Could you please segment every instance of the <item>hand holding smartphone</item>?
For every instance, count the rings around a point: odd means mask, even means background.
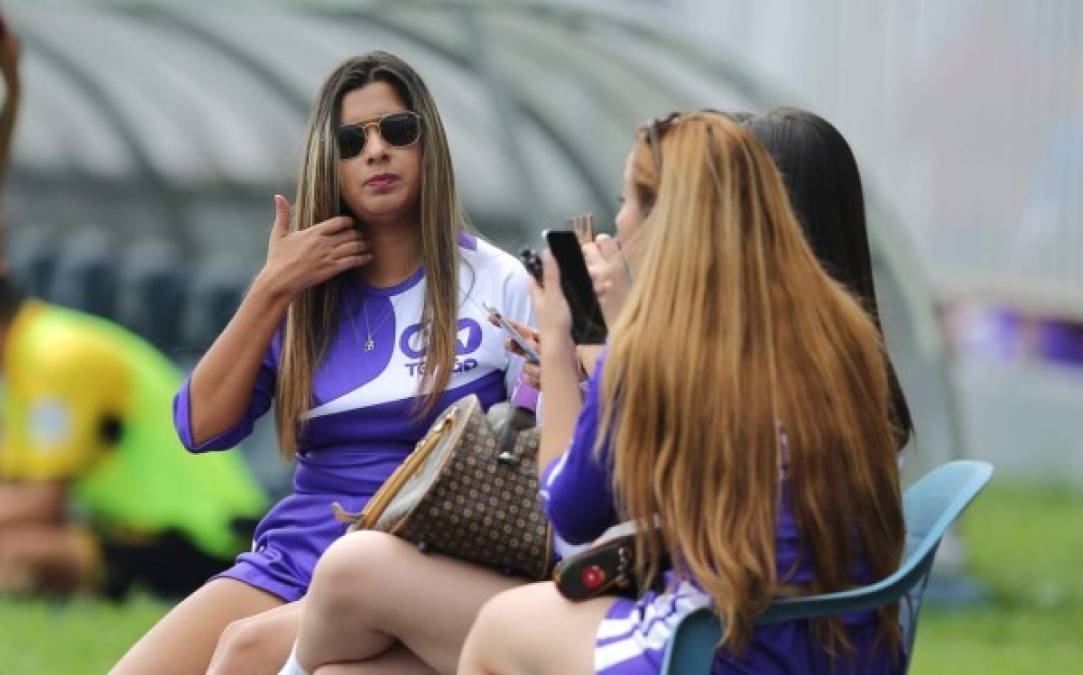
[[[594,290],[594,286],[588,271],[577,233],[572,231],[547,230],[543,233],[550,250],[560,269],[561,287],[570,309],[572,318],[572,338],[577,345],[604,344],[607,336],[607,330],[601,307]]]
[[[539,366],[541,361],[540,356],[530,343],[516,330],[498,310],[487,302],[483,302],[483,307],[498,324],[521,351],[528,362]]]

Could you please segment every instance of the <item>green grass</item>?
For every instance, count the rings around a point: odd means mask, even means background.
[[[969,571],[989,586],[990,602],[984,607],[952,610],[929,606],[922,611],[911,672],[922,675],[1013,674],[1083,672],[1083,493],[1063,488],[1043,488],[1031,486],[1001,486],[995,481],[976,501],[963,519],[962,530],[970,559]]]
[[[86,598],[67,601],[20,600],[0,597],[0,672],[10,675],[103,675],[133,643],[169,609],[169,605],[145,596],[137,596],[122,604]]]
[[[923,609],[911,673],[922,675],[1014,674],[1083,672],[1083,540],[1083,492],[1059,488],[1001,485],[996,480],[964,517],[962,529],[970,558],[970,572],[990,588],[990,602],[978,608],[950,609],[927,606]],[[86,599],[68,602],[24,601],[0,598],[0,673],[13,675],[102,674],[169,606],[145,597],[137,597],[122,605]]]

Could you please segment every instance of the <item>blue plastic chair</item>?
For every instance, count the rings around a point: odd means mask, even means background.
[[[906,525],[906,544],[902,563],[895,573],[874,584],[838,593],[778,600],[756,621],[759,625],[871,610],[907,598],[900,605],[900,621],[908,658],[912,656],[919,609],[937,549],[946,531],[990,480],[994,468],[989,463],[976,461],[953,461],[934,469],[908,488],[903,495],[904,516]],[[718,617],[708,607],[688,614],[678,625],[668,645],[662,675],[692,675],[709,673],[717,644],[721,638],[721,625]]]

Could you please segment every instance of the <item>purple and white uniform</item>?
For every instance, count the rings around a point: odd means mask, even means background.
[[[589,383],[583,408],[569,449],[546,468],[541,492],[556,533],[573,544],[591,541],[618,522],[608,463],[596,457],[593,451],[600,424],[599,390],[603,365],[599,365]],[[594,672],[606,675],[655,675],[660,672],[667,644],[681,618],[694,610],[711,604],[711,598],[692,581],[675,582],[673,572],[666,572],[667,592],[649,592],[637,601],[618,597],[599,626],[594,655]],[[844,615],[844,622],[857,655],[851,660],[844,656],[834,663],[813,639],[804,620],[757,627],[749,647],[739,659],[724,649],[717,652],[712,674],[788,674],[807,673],[884,674],[901,672],[902,659],[896,664],[887,648],[873,648],[878,626],[874,612]],[[797,584],[809,582],[813,575],[811,560],[800,541],[787,490],[783,489],[776,525],[776,558],[779,580]],[[855,577],[860,579],[865,574],[860,569]]]
[[[430,427],[436,416],[450,403],[475,393],[486,407],[508,398],[518,381],[523,361],[505,351],[503,332],[488,322],[485,301],[510,318],[532,324],[528,274],[516,259],[488,243],[465,234],[460,236],[460,298],[456,364],[449,385],[433,412],[418,421],[414,412],[423,361],[420,320],[424,304],[425,278],[421,270],[393,288],[374,288],[360,282],[343,282],[338,323],[326,356],[313,376],[313,406],[305,415],[306,425],[299,443],[292,493],[272,508],[257,526],[251,552],[244,553],[221,576],[237,579],[292,602],[306,594],[316,560],[332,541],[343,534],[346,526],[332,516],[331,503],[337,501],[349,511],[359,512]],[[192,441],[188,380],[174,399],[174,422],[182,442],[193,452],[232,448],[252,431],[254,421],[269,409],[274,392],[282,338],[280,330],[264,356],[246,413],[232,428],[196,446]],[[363,349],[371,331],[373,350]]]

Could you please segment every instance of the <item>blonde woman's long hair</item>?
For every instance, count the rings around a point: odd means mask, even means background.
[[[739,654],[751,640],[755,619],[777,597],[838,591],[855,585],[855,564],[862,558],[874,579],[897,570],[905,540],[884,354],[878,331],[862,307],[819,266],[790,208],[783,183],[767,152],[745,129],[720,114],[698,113],[681,115],[659,134],[660,173],[646,134],[638,136],[632,174],[641,205],[651,208],[643,226],[643,255],[629,299],[615,323],[603,380],[601,440],[611,433],[614,490],[623,513],[641,523],[637,537],[640,577],[646,583],[658,573],[662,550],[671,552],[677,572],[691,577],[710,595],[726,629],[722,643]],[[784,484],[815,578],[803,588],[786,585],[776,569],[775,530]],[[833,654],[850,649],[840,618],[815,620],[812,633]],[[897,604],[880,611],[881,637],[898,646]],[[661,534],[649,526],[658,514]]]
[[[347,60],[338,66],[323,83],[309,116],[305,153],[299,172],[293,226],[300,231],[345,212],[340,195],[338,166],[340,159],[335,132],[340,123],[342,97],[374,81],[389,83],[411,111],[420,114],[422,129],[420,139],[420,192],[418,210],[420,226],[420,255],[427,279],[422,319],[426,366],[419,387],[424,396],[419,414],[431,412],[450,379],[456,352],[455,338],[459,296],[459,235],[468,225],[459,200],[445,132],[435,102],[418,73],[398,57],[379,50]],[[340,277],[302,292],[289,307],[276,386],[276,426],[283,455],[294,457],[303,431],[303,414],[311,407],[313,377],[337,325]]]

